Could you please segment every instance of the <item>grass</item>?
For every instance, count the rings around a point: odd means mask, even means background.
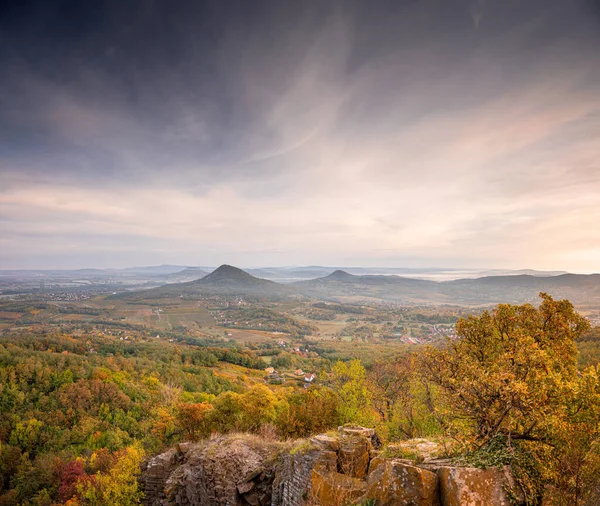
[[[296,442],[293,447],[289,450],[289,454],[292,455],[300,454],[304,454],[312,450],[316,449],[316,447],[311,441],[307,439],[303,439]]]

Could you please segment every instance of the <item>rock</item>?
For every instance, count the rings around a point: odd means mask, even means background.
[[[348,435],[361,436],[365,438],[370,440],[371,444],[374,449],[379,449],[381,446],[381,442],[379,438],[374,429],[357,426],[346,425],[338,427],[338,432],[344,435]]]
[[[258,496],[255,492],[251,492],[243,495],[243,501],[251,506],[260,506],[261,504]]]
[[[315,436],[310,440],[313,445],[321,447],[328,450],[338,452],[340,448],[340,443],[338,439],[334,437],[324,434],[319,435]]]
[[[441,455],[445,453],[445,448],[439,443],[421,438],[415,438],[388,445],[387,452],[393,456],[410,456],[411,459],[416,459],[417,462],[422,462],[437,459]]]
[[[165,487],[167,481],[171,474],[181,462],[181,454],[177,448],[168,451],[153,458],[146,464],[143,476],[141,480],[141,485],[145,493],[143,504],[146,506],[162,506],[166,498]]]
[[[440,482],[440,494],[442,506],[508,506],[512,504],[505,491],[507,489],[514,489],[515,485],[510,468],[506,466],[502,468],[491,468],[485,469],[461,467],[440,467],[437,472]]]
[[[334,471],[325,471],[313,470],[312,477],[312,498],[315,505],[326,506],[343,506],[351,504],[363,496],[366,488],[366,484],[364,480],[345,475]]]
[[[186,446],[184,453],[178,453],[180,461],[174,466],[169,467],[168,477],[162,481],[162,490],[158,490],[158,480],[148,481],[147,476],[156,476],[166,458],[166,454],[156,461],[150,461],[144,477],[145,504],[149,506],[183,505],[196,506],[236,506],[240,504],[260,505],[260,496],[268,495],[265,505],[269,503],[274,475],[273,462],[281,449],[283,443],[266,442],[255,436],[245,435],[222,436],[199,444]]]
[[[277,442],[246,434],[221,436],[196,444],[184,443],[148,461],[139,480],[145,495],[142,503],[146,506],[307,506],[311,504],[322,506],[338,506],[370,500],[379,506],[507,506],[511,504],[505,491],[510,488],[514,490],[514,481],[509,468],[478,469],[454,467],[450,461],[438,459],[425,459],[421,465],[407,459],[378,457],[376,433],[371,429],[344,426],[335,434],[322,434],[295,444]],[[433,446],[423,439],[406,443],[421,452],[433,454]],[[406,446],[397,453],[406,453]]]
[[[415,466],[406,461],[399,459],[387,459],[377,458],[372,461],[367,482],[367,487],[364,499],[373,499],[378,506],[412,505],[416,506],[439,506],[439,488],[438,477],[435,473]]]
[[[287,454],[276,468],[272,494],[271,506],[303,506],[311,496],[313,470],[315,469],[321,472],[333,472],[337,470],[337,453],[317,446],[312,446],[303,451],[299,451]]]
[[[249,492],[253,489],[255,485],[254,482],[250,481],[251,482],[247,482],[240,484],[237,485],[237,489],[240,494],[245,494]]]
[[[355,434],[356,435],[345,436],[340,439],[339,462],[339,472],[354,478],[365,478],[371,457],[372,446],[369,439],[361,435]]]
[[[375,436],[375,430],[371,428],[367,428],[359,426],[354,426],[349,425],[343,426],[338,427],[338,432],[348,435],[357,435],[362,436],[369,439]]]

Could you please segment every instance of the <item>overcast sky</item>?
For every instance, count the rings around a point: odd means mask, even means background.
[[[52,268],[115,267],[163,263],[211,266],[226,263],[247,266],[310,264],[418,267],[462,267],[564,269],[579,272],[600,271],[600,5],[592,0],[350,0],[82,1],[3,2],[0,26],[0,268]]]

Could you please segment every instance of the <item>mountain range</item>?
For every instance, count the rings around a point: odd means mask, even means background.
[[[577,304],[600,305],[600,274],[583,275],[579,274],[563,274],[552,276],[536,276],[529,274],[502,276],[488,276],[472,279],[462,279],[447,281],[436,281],[392,275],[358,275],[339,270],[318,278],[284,284],[257,277],[241,269],[228,265],[222,265],[211,273],[194,281],[168,284],[160,287],[123,293],[120,297],[140,299],[181,296],[216,295],[231,295],[250,296],[267,299],[279,299],[284,297],[299,296],[330,300],[350,299],[361,300],[375,299],[407,303],[472,305],[491,304],[503,302],[512,303],[535,302],[540,291],[549,293],[556,298],[567,298]]]

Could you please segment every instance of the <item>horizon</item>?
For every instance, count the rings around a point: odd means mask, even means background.
[[[289,270],[314,268],[334,271],[359,270],[368,271],[358,275],[394,275],[402,277],[407,277],[430,274],[431,276],[447,273],[462,274],[466,277],[479,277],[498,276],[537,273],[542,277],[546,276],[550,277],[558,275],[568,274],[587,275],[600,274],[600,272],[589,271],[579,272],[562,269],[543,269],[521,268],[516,269],[502,268],[481,268],[425,267],[414,267],[359,265],[321,265],[317,264],[299,265],[257,265],[253,266],[224,263],[217,265],[165,263],[153,265],[132,265],[120,267],[99,267],[93,266],[69,268],[25,268],[5,269],[0,266],[0,272],[23,271],[38,271],[42,272],[59,271],[69,272],[90,270],[107,271],[122,271],[140,269],[147,269],[167,267],[186,269],[191,268],[197,268],[209,273],[222,267],[233,267],[244,271],[255,270]],[[453,277],[447,279],[462,279]],[[405,274],[398,273],[403,270]]]
[[[95,265],[130,266],[167,264],[271,266],[320,264],[383,267],[507,270],[560,270],[583,273],[600,272],[600,5],[592,0],[427,0],[372,3],[360,0],[311,2],[241,1],[121,2],[105,0],[91,4],[64,0],[7,2],[0,18],[0,139],[0,266],[1,270],[90,268]]]

